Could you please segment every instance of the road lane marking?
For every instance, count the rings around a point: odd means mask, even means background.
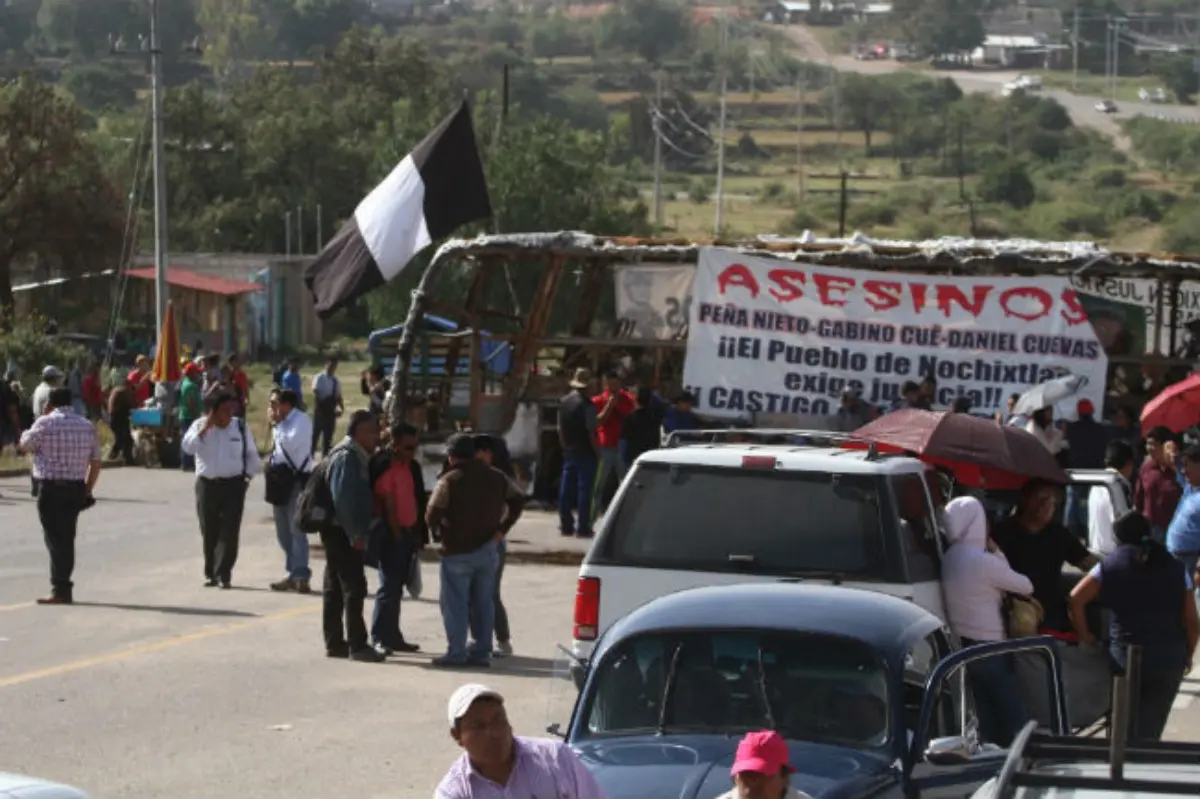
[[[320,608],[312,606],[305,606],[262,616],[246,621],[205,629],[175,637],[140,644],[124,649],[59,665],[0,678],[0,689],[11,687],[38,680],[84,670],[97,666],[128,659],[140,655],[148,654],[239,631],[260,624],[314,613]]]

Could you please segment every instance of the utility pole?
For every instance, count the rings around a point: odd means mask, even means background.
[[[159,0],[150,0],[150,42],[152,98],[152,166],[154,174],[154,201],[156,316],[157,330],[161,332],[166,313],[169,291],[167,279],[168,243],[167,208],[167,196],[163,136],[163,83],[161,67],[161,45],[158,28]]]
[[[285,212],[285,257],[290,259],[292,252],[291,246],[293,237],[292,232],[292,211]]]
[[[316,251],[318,253],[323,249],[323,242],[322,238],[323,234],[322,217],[322,205],[318,204],[316,207]]]
[[[1072,39],[1072,91],[1078,91],[1078,65],[1079,51],[1080,21],[1079,10],[1076,6],[1074,13]]]
[[[843,170],[840,173],[839,207],[838,216],[838,234],[839,238],[844,238],[846,226],[846,218],[848,202],[848,173]]]
[[[303,255],[305,251],[303,227],[303,210],[299,205],[296,209],[297,231],[296,235],[297,247],[297,255]]]
[[[723,229],[724,174],[726,123],[727,104],[726,99],[727,88],[728,36],[728,20],[726,15],[722,13],[720,32],[719,47],[720,59],[720,101],[716,193],[715,236],[719,238]]]
[[[653,209],[655,229],[656,233],[661,232],[663,226],[661,190],[662,146],[661,118],[660,116],[663,105],[663,87],[664,77],[661,70],[656,75],[656,94],[655,107],[652,114],[652,130],[655,136],[654,147],[653,196]]]
[[[1114,22],[1113,33],[1112,81],[1111,86],[1112,101],[1116,102],[1119,67],[1119,58],[1120,36],[1121,22],[1119,19]]]
[[[844,156],[842,144],[842,132],[840,82],[840,72],[835,69],[831,69],[832,78],[834,82],[833,86],[834,90],[834,114],[836,130],[836,145],[838,160],[838,167],[840,172],[845,172]]]
[[[805,85],[803,68],[798,70],[797,81],[797,194],[798,202],[802,202],[805,194],[805,187],[803,142],[805,106]]]
[[[1112,50],[1113,32],[1112,15],[1108,13],[1105,17],[1106,21],[1106,56],[1105,73],[1106,79],[1111,80],[1112,60]]]

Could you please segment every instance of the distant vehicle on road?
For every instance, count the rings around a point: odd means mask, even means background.
[[[1166,103],[1168,99],[1165,89],[1160,87],[1151,89],[1143,88],[1139,89],[1138,96],[1141,101],[1146,102],[1159,104]]]
[[[1095,110],[1101,113],[1110,114],[1118,113],[1119,109],[1115,102],[1111,100],[1103,100],[1095,103]]]
[[[1011,85],[1027,91],[1037,91],[1042,89],[1043,85],[1041,77],[1036,75],[1020,74],[1012,81]]]
[[[0,799],[88,799],[87,794],[69,786],[38,779],[24,775],[8,773],[0,773]]]

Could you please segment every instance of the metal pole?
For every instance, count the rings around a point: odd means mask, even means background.
[[[661,121],[659,115],[663,106],[663,75],[660,70],[656,75],[656,105],[652,113],[652,130],[655,136],[654,147],[653,200],[654,223],[656,233],[661,232],[663,226],[661,190],[662,147],[660,127]]]
[[[1111,13],[1105,16],[1106,22],[1106,46],[1105,55],[1106,59],[1105,66],[1105,74],[1106,80],[1110,80],[1112,64],[1112,31],[1113,27]]]
[[[718,152],[716,191],[715,236],[720,237],[723,229],[723,209],[726,121],[727,104],[726,100],[727,84],[727,66],[728,24],[727,17],[722,14],[720,33],[720,98]]]
[[[316,209],[316,252],[320,252],[323,246],[322,204],[317,204]]]
[[[803,144],[805,104],[805,86],[803,68],[798,70],[797,83],[797,193],[798,201],[803,201],[805,193],[805,186]]]
[[[836,144],[838,159],[838,167],[840,172],[845,172],[844,155],[842,144],[842,123],[840,111],[841,104],[840,87],[840,72],[832,67],[831,63],[831,73],[833,77],[834,85],[834,113],[836,129]]]
[[[1076,7],[1074,14],[1072,40],[1072,91],[1078,91],[1078,68],[1079,46],[1080,24],[1079,11]]]
[[[1121,22],[1118,20],[1114,23],[1113,36],[1113,63],[1112,86],[1111,90],[1112,96],[1112,100],[1116,102],[1119,67],[1119,57],[1120,35]]]
[[[158,332],[162,330],[169,294],[167,278],[168,243],[166,170],[164,160],[163,131],[163,83],[161,71],[161,45],[158,38],[158,0],[150,0],[150,42],[152,97],[152,162],[154,174],[154,189],[155,209],[154,214],[155,254],[156,319]]]
[[[298,206],[296,210],[297,230],[296,234],[297,248],[297,254],[302,256],[305,252],[303,228],[303,214],[302,207]]]
[[[290,258],[292,253],[291,247],[292,243],[292,212],[288,210],[285,214],[285,257]]]

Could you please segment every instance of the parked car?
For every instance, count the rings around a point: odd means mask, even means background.
[[[945,618],[938,572],[942,544],[936,508],[941,504],[939,479],[934,468],[912,457],[878,454],[873,448],[847,449],[840,445],[853,437],[826,432],[742,430],[735,434],[749,439],[739,444],[708,441],[729,431],[691,431],[638,458],[618,490],[606,515],[596,525],[596,538],[580,567],[575,605],[572,655],[586,661],[596,640],[614,623],[650,600],[687,588],[750,582],[799,581],[861,587],[909,600],[938,618]]]
[[[845,799],[960,799],[998,773],[1006,751],[979,740],[972,697],[961,666],[976,659],[1036,650],[1048,659],[1056,701],[1051,730],[1063,734],[1067,717],[1058,657],[1049,638],[1018,639],[955,651],[956,643],[939,618],[911,602],[883,594],[840,587],[777,583],[736,585],[683,591],[651,601],[614,625],[597,645],[567,728],[567,739],[611,799],[712,799],[730,788],[729,767],[742,733],[773,728],[788,741],[796,788],[815,796]]]
[[[38,779],[24,775],[8,773],[0,773],[0,799],[88,799],[87,794],[69,786]]]
[[[1095,110],[1102,113],[1111,114],[1118,113],[1119,109],[1115,102],[1111,100],[1103,100],[1095,103]]]
[[[1165,89],[1159,88],[1148,89],[1143,87],[1139,89],[1138,94],[1140,101],[1159,104],[1167,102],[1167,95]]]
[[[1043,85],[1041,77],[1036,75],[1020,74],[1013,80],[1012,84],[1018,88],[1028,91],[1037,91],[1042,89]]]

